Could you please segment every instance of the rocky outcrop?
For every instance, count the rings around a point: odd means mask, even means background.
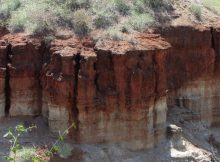
[[[112,51],[103,46],[106,43],[114,45],[114,42],[105,42],[96,46],[95,50],[83,46],[76,40],[71,39],[66,41],[58,40],[52,42],[49,54],[51,60],[45,65],[42,79],[43,87],[43,108],[42,112],[48,117],[50,127],[53,132],[67,128],[70,122],[75,122],[77,126],[77,131],[75,131],[75,136],[78,141],[90,143],[111,142],[117,142],[121,141],[125,146],[131,146],[136,149],[150,147],[154,144],[154,136],[156,141],[164,136],[166,116],[166,106],[164,98],[157,100],[156,92],[157,82],[156,62],[155,54],[158,53],[164,54],[163,50],[155,52],[151,48],[160,48],[151,43],[139,50],[133,51],[127,50],[121,51],[117,51],[120,47]],[[164,47],[168,48],[169,44],[161,40],[160,46],[164,42]],[[154,35],[148,38],[156,39]]]
[[[166,130],[167,112],[168,108],[177,106],[190,109],[198,113],[189,120],[194,118],[205,121],[210,125],[216,125],[220,122],[218,118],[219,110],[219,94],[218,89],[219,81],[218,72],[219,34],[218,29],[213,28],[193,27],[185,26],[183,27],[172,27],[160,30],[160,34],[136,34],[137,45],[122,41],[101,40],[95,45],[91,39],[80,40],[75,38],[54,40],[48,45],[38,40],[22,35],[16,35],[7,34],[1,37],[0,56],[1,60],[0,91],[2,95],[1,110],[8,111],[10,116],[27,115],[42,115],[48,119],[49,127],[53,132],[65,130],[72,123],[76,123],[76,128],[71,133],[77,142],[86,143],[119,143],[134,150],[152,147],[159,141],[165,138]]]
[[[16,36],[8,35],[2,38],[6,40],[9,44],[10,48],[8,52],[8,58],[7,62],[8,66],[8,75],[6,79],[6,83],[8,87],[8,100],[8,104],[10,104],[9,112],[10,116],[31,115],[41,115],[41,86],[39,80],[40,70],[41,72],[42,60],[41,43],[37,40],[32,39],[28,39],[22,36]]]
[[[139,148],[140,147],[151,147],[154,143],[154,137],[159,138],[162,133],[165,129],[164,125],[166,120],[166,104],[161,103],[162,99],[157,101],[156,91],[157,77],[155,59],[155,52],[147,48],[135,51],[113,51],[109,49],[102,48],[102,44],[101,46],[96,46],[96,51],[97,57],[90,57],[82,60],[79,76],[78,99],[77,106],[79,110],[80,134],[81,140],[90,142],[95,141],[99,142],[103,141],[110,142],[126,141],[125,145]],[[158,137],[154,136],[158,132]],[[118,49],[123,48],[121,45]],[[83,98],[89,98],[86,100]],[[110,42],[105,42],[109,44]]]
[[[178,30],[174,28],[169,31],[164,31],[164,35],[173,46],[171,54],[176,56],[170,56],[170,60],[168,65],[166,66],[171,73],[172,74],[167,76],[170,77],[168,87],[171,93],[169,93],[169,100],[168,105],[171,107],[176,106],[188,109],[195,113],[194,115],[190,115],[187,120],[200,120],[209,125],[216,125],[219,121],[218,116],[220,115],[219,106],[219,83],[218,56],[219,47],[218,46],[219,43],[217,30],[212,29],[206,29],[194,30],[189,27],[183,27]],[[170,33],[175,33],[174,38],[169,36]],[[182,35],[182,41],[177,39]],[[185,35],[184,33],[190,33]],[[168,74],[170,72],[165,72]]]
[[[43,86],[43,109],[42,109],[44,116],[48,117],[49,125],[51,130],[56,132],[60,130],[64,130],[73,122],[77,122],[77,115],[78,111],[74,112],[76,90],[74,90],[76,87],[76,78],[78,78],[75,73],[77,73],[75,69],[77,64],[76,59],[78,55],[78,50],[74,47],[77,43],[76,41],[74,45],[74,40],[70,40],[66,42],[62,42],[61,40],[57,40],[51,44],[51,48],[48,54],[50,59],[49,62],[44,65],[43,70],[42,80]],[[73,46],[72,48],[69,46]],[[76,113],[76,115],[73,114]]]

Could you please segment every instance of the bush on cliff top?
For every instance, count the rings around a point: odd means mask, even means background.
[[[121,0],[52,0],[5,0],[0,0],[0,16],[2,23],[6,24],[12,32],[27,32],[34,35],[37,34],[46,34],[55,32],[65,29],[72,30],[76,34],[80,36],[88,34],[90,31],[98,29],[106,29],[118,26],[133,26],[129,29],[139,31],[143,31],[153,24],[154,20],[154,10],[159,9],[165,6],[165,4],[168,4],[167,0]]]
[[[203,5],[207,8],[218,14],[220,14],[220,0],[203,0]]]
[[[4,21],[8,21],[7,20],[10,16],[11,12],[12,12],[18,8],[21,4],[19,0],[0,0],[0,5],[1,3],[0,8],[0,23],[3,23]]]
[[[191,11],[196,18],[196,19],[201,20],[202,16],[202,9],[200,5],[193,4],[190,9],[191,9]]]
[[[27,1],[24,6],[23,3],[18,10],[11,12],[11,16],[8,22],[9,29],[13,32],[22,32],[24,31],[32,34],[36,34],[49,33],[47,32],[52,31],[56,28],[57,22],[57,11],[53,9],[55,8],[50,7],[47,3],[43,1],[39,1],[31,2]]]
[[[74,31],[77,35],[82,36],[84,36],[88,34],[90,29],[89,24],[90,21],[89,14],[85,9],[80,9],[76,11],[75,11],[73,15],[74,27]]]

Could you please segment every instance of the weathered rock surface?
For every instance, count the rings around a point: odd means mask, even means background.
[[[115,53],[109,49],[99,49],[102,47],[96,47],[97,58],[96,61],[94,57],[85,59],[82,65],[86,65],[87,61],[89,66],[80,66],[83,68],[88,68],[88,70],[80,69],[79,77],[79,81],[77,106],[79,110],[80,134],[80,138],[84,141],[95,141],[99,142],[104,141],[109,142],[113,141],[117,142],[122,141],[127,141],[127,143],[125,144],[140,147],[149,147],[154,144],[154,134],[158,131],[164,131],[163,126],[166,120],[166,114],[166,105],[161,104],[161,101],[157,101],[155,96],[156,78],[156,66],[154,62],[154,52],[146,50],[134,51],[136,52]],[[89,100],[82,100],[88,96]],[[162,130],[157,129],[160,125]],[[158,133],[158,138],[162,134]],[[91,72],[86,74],[86,71]],[[80,91],[85,89],[85,91]]]
[[[49,56],[50,60],[44,65],[43,70],[42,82],[43,86],[43,109],[42,109],[44,116],[48,117],[49,125],[51,130],[55,132],[66,129],[72,122],[77,122],[77,112],[74,112],[74,109],[76,92],[74,89],[76,86],[76,78],[77,78],[75,69],[76,63],[75,58],[77,57],[78,51],[75,47],[78,42],[74,44],[74,40],[70,40],[65,42],[60,41],[62,40],[57,40],[51,44],[51,48],[49,52]],[[73,114],[76,113],[76,115]]]
[[[51,43],[51,49],[49,54],[51,59],[44,68],[44,74],[42,79],[43,85],[43,111],[48,117],[50,127],[52,131],[57,131],[61,129],[67,128],[70,122],[76,122],[78,129],[76,136],[77,140],[88,143],[113,142],[123,141],[125,145],[132,145],[133,148],[152,147],[154,144],[154,136],[156,141],[164,136],[166,116],[166,106],[164,98],[157,101],[155,96],[156,76],[155,52],[147,48],[134,52],[114,53],[108,49],[101,49],[101,46],[96,48],[96,52],[92,49],[80,46],[78,41],[70,39],[65,41],[57,40]],[[123,63],[124,67],[121,66]]]
[[[8,94],[8,99],[10,96],[10,108],[9,112],[10,116],[31,115],[41,115],[41,86],[39,81],[39,77],[41,69],[42,63],[42,57],[41,44],[39,40],[29,39],[22,36],[4,35],[3,39],[7,40],[9,46],[7,65],[8,63],[8,75],[7,82],[8,90],[10,94]]]
[[[219,107],[219,84],[220,82],[218,66],[219,66],[218,58],[219,44],[219,40],[217,30],[213,31],[213,29],[202,29],[201,31],[193,30],[189,27],[181,27],[183,28],[177,31],[175,28],[170,31],[166,31],[164,32],[167,37],[169,42],[171,42],[173,48],[171,54],[172,54],[169,58],[169,64],[167,64],[168,72],[165,73],[170,77],[168,87],[171,93],[169,93],[169,100],[168,105],[172,107],[173,106],[178,106],[183,108],[187,108],[195,112],[195,115],[189,116],[189,120],[200,120],[204,121],[208,125],[216,125],[220,122],[218,118],[220,114]],[[175,33],[174,38],[169,36],[168,37],[169,33]],[[183,36],[182,40],[184,40],[183,42],[177,39],[182,35]],[[199,36],[200,38],[198,42],[196,40]],[[190,33],[189,36],[185,34],[183,33]]]
[[[99,41],[95,46],[90,39],[80,40],[73,38],[64,40],[56,39],[48,46],[38,40],[24,36],[7,34],[1,37],[0,56],[0,79],[1,110],[8,109],[10,116],[27,115],[42,115],[48,119],[50,130],[54,132],[65,130],[73,121],[77,127],[72,133],[75,141],[85,143],[120,143],[125,146],[134,149],[148,148],[153,146],[159,141],[164,138],[166,133],[167,109],[176,105],[197,111],[199,116],[194,116],[189,119],[197,118],[206,122],[210,125],[218,125],[220,112],[219,93],[218,57],[220,50],[220,37],[219,30],[214,28],[195,28],[187,26],[182,26],[159,30],[164,40],[159,34],[150,34],[134,35],[139,43],[135,46],[124,41],[115,42],[108,40]],[[6,90],[11,90],[5,95]]]

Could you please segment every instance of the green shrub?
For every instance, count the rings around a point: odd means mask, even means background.
[[[128,15],[130,11],[130,6],[127,4],[128,2],[124,0],[114,0],[114,5],[115,3],[116,8],[119,12],[120,14],[124,15]]]
[[[111,21],[107,16],[103,14],[103,16],[101,13],[99,16],[98,14],[94,20],[94,24],[96,28],[106,28],[111,25]]]
[[[16,32],[25,31],[30,34],[34,35],[41,34],[47,34],[53,31],[57,28],[57,22],[58,20],[56,14],[56,10],[50,6],[47,2],[43,0],[38,0],[40,1],[32,2],[33,1],[28,2],[23,6],[19,8],[19,10],[12,12],[12,15],[10,20],[9,21],[9,28],[12,32]]]
[[[80,9],[80,10],[75,11],[73,16],[74,26],[74,32],[79,36],[84,36],[88,34],[90,30],[90,23],[89,25],[90,20],[88,12],[84,9]]]
[[[220,1],[218,0],[203,0],[203,2],[202,2],[205,7],[218,14],[220,14]]]
[[[163,1],[161,0],[149,0],[149,3],[152,8],[159,8],[163,5]]]
[[[148,27],[152,25],[154,23],[154,19],[151,15],[147,13],[141,14],[134,13],[134,14],[130,16],[126,24],[129,26],[130,26],[131,29],[142,32]]]
[[[16,10],[21,4],[19,0],[3,0],[5,1],[0,1],[1,5],[0,6],[0,21],[2,21],[2,22],[7,20],[10,16],[12,11]]]
[[[79,9],[84,8],[86,9],[90,7],[90,1],[88,0],[60,0],[60,3],[65,4],[65,7],[70,9],[72,11],[78,10]]]
[[[24,27],[28,18],[27,12],[21,11],[23,10],[19,10],[15,12],[14,13],[9,21],[9,27],[10,31],[15,32],[23,32],[25,29],[25,27]]]
[[[24,147],[22,147],[21,143],[20,145],[20,140],[21,136],[30,131],[33,131],[31,130],[37,127],[35,126],[31,126],[27,128],[24,127],[24,125],[20,124],[18,125],[13,129],[14,128],[9,128],[7,132],[6,133],[3,137],[8,139],[9,140],[11,144],[10,148],[10,152],[8,156],[5,156],[6,161],[10,162],[13,161],[18,161],[18,153],[23,154],[23,156],[24,156]],[[31,156],[27,155],[28,156],[24,157],[21,158],[27,158]]]
[[[105,0],[97,0],[93,2],[92,10],[93,16],[93,25],[97,28],[104,28],[104,29],[109,27],[110,25],[114,25],[114,23],[116,23],[118,19],[118,12],[113,8],[115,7],[113,1]]]
[[[116,28],[110,28],[107,32],[107,36],[111,38],[112,40],[117,41],[121,40],[122,38],[122,33]]]
[[[138,0],[134,1],[134,5],[133,3],[134,6],[133,7],[135,12],[141,14],[145,12],[146,8],[145,4],[143,0]]]
[[[58,30],[72,31],[79,36],[83,36],[89,34],[91,29],[100,28],[106,29],[110,26],[114,27],[118,26],[122,27],[122,32],[128,32],[134,30],[142,31],[152,24],[154,19],[152,16],[155,13],[160,13],[159,11],[169,6],[168,0],[37,0],[0,0],[0,24],[7,25],[12,32],[26,32],[32,35],[51,35],[56,34]]]
[[[154,10],[158,11],[166,9],[164,10],[171,10],[171,8],[172,8],[169,0],[143,0],[147,6],[148,6]]]
[[[38,128],[34,125],[26,128],[23,124],[19,124],[14,128],[9,128],[7,132],[5,133],[3,137],[9,140],[10,144],[11,142],[9,153],[6,157],[5,155],[5,160],[8,162],[35,162],[45,162],[44,157],[41,155],[36,154],[37,147],[24,147],[20,142],[20,140],[21,136],[26,134],[36,128]],[[69,130],[73,128],[77,128],[73,122],[67,129],[62,132],[59,131],[59,135],[57,139],[52,145],[49,149],[48,147],[46,152],[44,152],[46,158],[47,157],[51,157],[56,153],[58,153],[61,157],[66,158],[70,156],[72,151],[72,147],[69,145],[64,143],[64,141],[65,137],[69,134]]]
[[[102,11],[98,13],[96,13],[96,15],[93,20],[94,26],[97,28],[104,28],[104,29],[108,27],[113,24],[116,20],[116,17],[112,14],[110,12],[103,10],[105,11]]]
[[[23,148],[17,151],[17,156],[16,154],[15,161],[18,162],[30,162],[32,161],[32,157],[35,155],[36,149],[33,147],[23,147]],[[11,156],[13,156],[12,154]]]
[[[201,6],[194,4],[191,6],[191,11],[195,17],[199,20],[201,20],[202,15],[202,11]]]

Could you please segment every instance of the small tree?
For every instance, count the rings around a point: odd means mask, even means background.
[[[21,150],[22,148],[22,146],[19,141],[20,137],[26,133],[27,133],[30,131],[32,131],[32,129],[37,128],[35,125],[25,128],[24,125],[20,124],[13,129],[11,128],[10,127],[4,136],[2,137],[9,139],[9,140],[11,144],[10,148],[10,152],[13,152],[13,157],[9,156],[11,155],[5,156],[6,161],[11,162],[16,162],[17,154],[17,152]],[[59,143],[64,141],[65,136],[68,135],[70,129],[76,127],[75,124],[72,124],[71,126],[67,128],[63,133],[59,132],[59,137],[45,153],[45,156],[48,157],[53,157],[54,154],[60,151]],[[32,158],[32,162],[46,162],[43,158],[38,155],[35,154]]]
[[[36,128],[36,126],[32,126],[27,128],[24,127],[24,125],[20,124],[16,126],[15,129],[9,128],[7,133],[2,137],[7,138],[8,138],[11,144],[10,148],[10,152],[13,152],[13,157],[9,156],[11,155],[5,157],[8,162],[12,162],[11,161],[15,162],[15,160],[17,155],[18,149],[19,151],[22,147],[19,141],[19,139],[21,136],[29,131],[30,131],[35,128]]]

